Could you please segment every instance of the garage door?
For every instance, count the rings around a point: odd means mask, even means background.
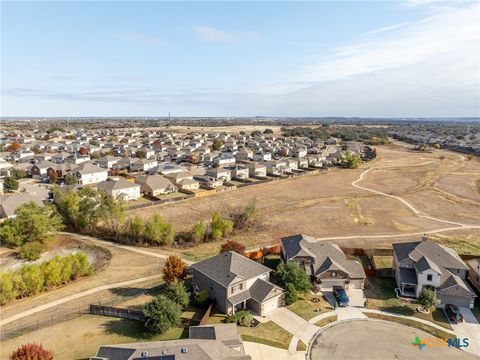
[[[277,308],[282,306],[282,295],[280,295],[276,297],[263,302],[262,307],[262,316],[264,316],[270,312],[271,311]]]
[[[321,288],[331,288],[334,286],[340,286],[344,287],[345,283],[345,280],[343,279],[333,279],[335,280],[327,279],[322,279],[321,282]]]
[[[440,298],[441,302],[442,305],[451,304],[456,305],[460,307],[469,307],[470,303],[470,298],[453,296],[442,295]]]

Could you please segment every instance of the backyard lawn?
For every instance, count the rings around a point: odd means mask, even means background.
[[[288,332],[273,322],[269,321],[265,323],[262,323],[255,327],[249,327],[237,326],[237,330],[241,335],[243,340],[246,341],[260,343],[284,349],[288,349],[289,344],[293,336]],[[208,324],[222,323],[226,319],[226,315],[218,313],[213,313],[209,319]]]
[[[390,269],[392,268],[392,264],[393,258],[392,256],[372,256],[375,269]]]
[[[370,309],[374,309],[410,316],[414,316],[426,320],[431,321],[439,325],[448,329],[452,329],[441,309],[437,309],[427,314],[419,313],[416,309],[420,304],[414,300],[410,302],[397,298],[394,290],[396,286],[395,280],[392,278],[380,278],[368,278],[368,284],[365,289],[364,292],[367,299],[366,307]]]
[[[288,309],[305,319],[308,320],[322,313],[322,312],[331,311],[332,309],[331,305],[327,302],[323,295],[319,293],[317,297],[319,300],[319,302],[314,302],[311,300],[315,297],[312,293],[306,294],[299,293],[299,300],[293,304],[288,306]],[[319,310],[320,311],[314,311]]]
[[[315,325],[321,327],[328,325],[330,323],[338,320],[338,316],[336,315],[331,315],[316,322]]]

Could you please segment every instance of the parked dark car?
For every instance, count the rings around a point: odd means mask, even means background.
[[[349,304],[349,299],[343,287],[339,286],[333,286],[333,293],[336,300],[339,306],[344,307],[348,306]]]
[[[465,321],[464,320],[463,316],[461,313],[459,308],[455,305],[451,304],[447,304],[444,308],[444,311],[449,321],[456,323]]]

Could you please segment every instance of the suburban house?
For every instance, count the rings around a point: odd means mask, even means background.
[[[216,179],[212,177],[205,175],[196,175],[193,180],[199,183],[199,185],[209,188],[215,188],[219,187],[223,185],[223,180],[221,179]]]
[[[99,167],[90,163],[83,163],[75,169],[75,174],[77,178],[80,185],[85,185],[92,184],[100,182],[107,180],[108,174],[107,170]]]
[[[398,288],[401,295],[418,298],[423,288],[434,290],[437,295],[437,305],[442,306],[448,304],[453,304],[462,307],[468,307],[473,308],[474,302],[476,295],[466,282],[468,267],[454,250],[429,240],[424,237],[422,241],[393,244],[393,261],[392,266]]]
[[[114,198],[120,198],[124,200],[136,200],[140,198],[140,185],[130,182],[122,178],[118,178],[107,180],[102,182],[97,185],[97,190],[102,191],[106,193]]]
[[[121,157],[117,157],[110,155],[106,155],[106,156],[99,158],[96,162],[96,164],[100,167],[108,169],[114,168],[112,167],[116,164],[120,159],[121,161]]]
[[[330,288],[334,286],[341,286],[346,289],[350,288],[363,289],[364,287],[366,276],[362,266],[358,261],[348,259],[338,245],[326,241],[317,242],[315,238],[300,234],[281,238],[282,257],[284,261],[296,261],[316,283],[320,284],[322,288]]]
[[[244,165],[249,169],[249,176],[252,177],[266,177],[267,173],[267,169],[265,165],[260,163],[254,162],[249,162]]]
[[[33,178],[37,179],[41,179],[43,178],[48,177],[48,169],[53,166],[55,165],[55,164],[49,161],[40,161],[32,166],[30,169],[30,173],[32,177]]]
[[[157,166],[157,161],[153,159],[138,159],[130,164],[130,172],[148,171],[153,168]]]
[[[10,195],[0,195],[0,219],[11,218],[15,217],[15,210],[19,207],[30,202],[32,202],[41,207],[45,206],[44,205],[43,201],[38,197],[26,192],[23,192]]]
[[[480,257],[477,257],[466,261],[466,263],[469,269],[468,272],[468,279],[479,292],[480,292]]]
[[[108,345],[101,345],[96,355],[89,360],[138,360],[142,359],[175,360],[185,360],[189,359],[208,360],[251,360],[251,356],[245,354],[243,343],[235,324],[214,324],[216,325],[193,326],[189,326],[189,338],[185,339],[122,344]]]
[[[228,169],[231,170],[232,178],[243,179],[247,179],[249,176],[249,169],[243,165],[241,166],[238,165],[236,166]]]
[[[225,168],[214,168],[206,170],[206,174],[208,176],[216,179],[220,179],[224,181],[230,181],[231,179],[231,171]]]
[[[177,192],[177,187],[168,179],[162,176],[158,175],[142,175],[136,177],[135,182],[140,185],[140,189],[142,193],[153,196],[157,196],[163,194],[165,194]]]
[[[192,179],[184,178],[186,179],[179,180],[176,185],[180,187],[180,189],[187,190],[191,191],[198,190],[200,186],[200,184],[199,182]]]
[[[192,273],[193,277],[192,281],[194,289],[197,292],[203,289],[207,289],[209,293],[210,298],[216,302],[216,308],[220,311],[227,314],[235,313],[235,311],[248,308],[262,316],[284,304],[284,294],[283,290],[269,281],[271,269],[246,257],[235,252],[226,252],[191,265]]]

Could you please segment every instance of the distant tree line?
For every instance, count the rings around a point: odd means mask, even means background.
[[[325,141],[331,137],[339,138],[343,141],[354,141],[363,142],[367,144],[374,145],[388,143],[388,134],[386,128],[374,127],[352,126],[344,126],[336,127],[325,125],[327,126],[313,127],[296,127],[292,128],[286,127],[281,128],[283,136],[290,137],[306,137],[312,140],[321,140]]]

